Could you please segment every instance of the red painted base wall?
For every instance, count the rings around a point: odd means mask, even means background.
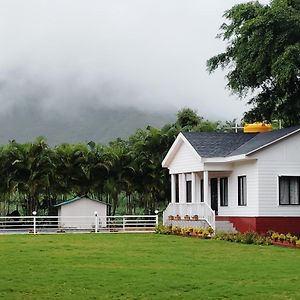
[[[217,216],[215,220],[220,221],[224,220],[229,221],[234,224],[234,226],[238,231],[242,232],[251,231],[255,231],[259,233],[265,233],[269,230],[276,231],[282,233],[286,233],[291,232],[289,233],[300,235],[300,217],[227,217]]]

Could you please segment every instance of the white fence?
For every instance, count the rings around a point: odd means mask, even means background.
[[[32,215],[34,216],[22,216],[0,217],[0,233],[44,233],[67,232],[153,232],[158,224],[158,215],[134,215],[112,216],[38,216]]]

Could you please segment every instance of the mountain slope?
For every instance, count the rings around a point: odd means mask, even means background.
[[[19,142],[33,141],[37,136],[45,136],[49,144],[53,145],[62,143],[83,142],[93,141],[102,143],[106,143],[118,137],[125,138],[134,133],[137,128],[142,128],[148,125],[160,127],[175,120],[175,114],[167,113],[155,113],[145,112],[132,108],[120,108],[116,109],[102,108],[84,108],[81,112],[76,114],[60,113],[45,111],[35,107],[34,106],[16,108],[9,113],[0,117],[0,143],[4,144],[13,139]]]

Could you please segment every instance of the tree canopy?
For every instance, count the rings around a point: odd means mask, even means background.
[[[258,2],[252,2],[235,5],[223,15],[227,21],[220,27],[221,33],[217,36],[227,42],[226,51],[210,58],[207,62],[209,72],[214,72],[217,68],[228,69],[227,77],[229,89],[243,98],[251,93],[251,98],[247,101],[252,107],[244,116],[245,121],[259,121],[277,119],[281,119],[286,126],[300,123],[300,0],[272,0],[269,5],[263,5]]]
[[[55,214],[53,204],[77,196],[88,196],[102,200],[110,204],[111,214],[120,213],[132,214],[137,213],[152,213],[158,208],[163,209],[170,200],[170,180],[168,170],[161,168],[161,162],[180,131],[207,131],[222,130],[221,122],[211,122],[202,118],[193,110],[185,108],[178,113],[176,122],[166,125],[160,129],[149,126],[143,129],[139,129],[126,140],[117,139],[106,145],[101,145],[94,142],[73,144],[62,144],[50,148],[43,137],[37,138],[34,142],[21,144],[13,140],[0,148],[0,215],[9,214],[16,210],[21,214],[30,215],[34,209],[40,214]],[[229,127],[224,123],[225,128]]]

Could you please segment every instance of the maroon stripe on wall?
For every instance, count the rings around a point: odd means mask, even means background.
[[[300,217],[227,217],[217,216],[216,219],[218,221],[226,220],[231,222],[238,231],[242,232],[251,231],[255,231],[259,233],[265,233],[269,230],[276,231],[282,233],[286,233],[291,232],[289,233],[300,235]]]

